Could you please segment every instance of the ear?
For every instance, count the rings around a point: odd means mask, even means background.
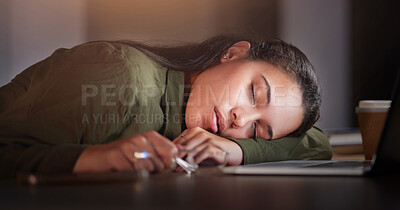
[[[245,41],[239,41],[230,47],[223,55],[220,60],[221,62],[222,63],[238,59],[246,58],[248,54],[248,52],[251,46],[249,42]]]

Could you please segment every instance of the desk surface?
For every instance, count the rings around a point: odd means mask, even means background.
[[[364,177],[319,177],[285,176],[244,176],[222,175],[215,168],[201,169],[198,174],[190,176],[183,173],[174,173],[154,174],[147,178],[138,178],[127,182],[113,183],[81,184],[62,184],[32,187],[26,186],[18,186],[14,183],[0,183],[0,209],[17,208],[41,209],[46,208],[69,209],[162,209],[308,209],[400,209],[400,181],[395,177],[368,178]]]

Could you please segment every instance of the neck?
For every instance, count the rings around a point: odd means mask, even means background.
[[[185,78],[184,80],[185,86],[191,86],[193,84],[199,73],[185,72]]]
[[[186,106],[190,93],[192,85],[193,77],[192,79],[192,74],[190,73],[185,72],[184,81],[184,106]]]
[[[182,131],[183,131],[187,128],[186,125],[185,118],[186,106],[188,102],[189,97],[191,90],[193,79],[192,73],[185,72],[184,79],[184,93],[183,97],[182,114],[183,117],[182,122]]]

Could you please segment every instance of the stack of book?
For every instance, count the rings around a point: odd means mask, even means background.
[[[340,156],[342,160],[345,157],[342,155],[348,155],[346,156],[350,159],[358,159],[363,158],[363,152],[362,139],[360,131],[358,128],[343,128],[339,129],[328,129],[324,130],[325,133],[328,137],[334,153],[334,158]]]

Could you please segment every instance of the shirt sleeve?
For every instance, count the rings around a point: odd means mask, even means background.
[[[320,129],[313,127],[301,136],[297,137],[287,137],[271,140],[267,140],[259,138],[253,139],[234,139],[228,138],[240,146],[243,152],[243,164],[251,164],[265,162],[287,160],[322,160],[331,159],[332,155],[332,150],[327,137]]]
[[[0,177],[6,179],[15,177],[17,173],[22,174],[28,174],[32,173],[37,174],[60,174],[71,173],[79,156],[88,145],[67,144],[57,145],[44,144],[35,139],[26,137],[20,138],[10,138],[5,139],[3,137],[0,145]],[[4,144],[5,142],[9,142],[8,144]]]
[[[76,47],[71,49],[60,49],[44,60],[28,68],[7,85],[0,88],[0,178],[13,178],[18,173],[52,174],[59,173],[71,173],[79,156],[88,145],[99,144],[111,139],[115,139],[126,126],[127,122],[113,118],[108,118],[110,113],[122,114],[129,111],[129,107],[112,106],[102,103],[102,85],[109,87],[117,87],[127,84],[127,79],[131,72],[126,59],[122,50],[106,43],[94,43]],[[93,89],[98,88],[98,94],[85,98],[83,88],[88,85]],[[117,96],[108,97],[106,102],[115,101]]]

